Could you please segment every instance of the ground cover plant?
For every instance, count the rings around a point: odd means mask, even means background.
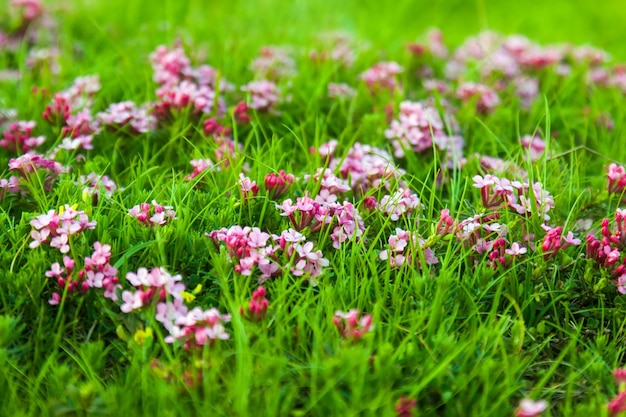
[[[603,12],[584,4],[557,3],[531,18],[513,5],[437,3],[428,10],[408,1],[386,9],[369,2],[346,2],[340,10],[322,3],[238,2],[215,4],[170,1],[155,9],[149,2],[93,1],[66,3],[10,0],[0,15],[0,415],[83,415],[488,416],[619,416],[626,412],[626,366],[624,356],[626,273],[626,151],[623,145],[626,56],[618,24],[624,13],[618,2],[608,2]],[[592,31],[593,22],[603,22],[604,32]]]

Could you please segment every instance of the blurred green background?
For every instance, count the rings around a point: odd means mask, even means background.
[[[231,0],[219,1],[197,0],[162,0],[158,1],[136,0],[78,0],[75,4],[64,8],[76,10],[77,23],[84,26],[84,30],[93,36],[98,36],[96,28],[103,30],[116,41],[150,32],[152,41],[169,42],[174,35],[191,36],[212,42],[239,42],[249,44],[306,42],[312,34],[331,29],[342,29],[369,40],[375,45],[390,51],[403,47],[406,42],[415,38],[431,27],[441,27],[448,42],[456,45],[469,35],[485,29],[491,29],[507,33],[522,33],[533,39],[543,42],[556,42],[589,43],[606,49],[618,59],[626,58],[625,28],[626,16],[626,3],[622,0],[591,1],[587,0],[514,1],[494,0],[433,0],[427,1],[333,0],[321,1],[255,0]]]

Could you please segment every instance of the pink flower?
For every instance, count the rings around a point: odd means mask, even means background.
[[[546,142],[536,136],[524,135],[526,136],[521,137],[520,140],[521,145],[528,150],[529,154],[531,160],[536,160],[540,159],[544,152],[546,147]]]
[[[337,310],[332,320],[342,337],[349,340],[357,341],[362,338],[365,334],[373,331],[374,329],[372,316],[368,314],[361,316],[358,309],[353,309],[346,312]]]
[[[281,95],[275,83],[265,80],[253,81],[241,87],[241,90],[250,94],[250,102],[249,107],[259,111],[269,112],[274,111],[276,106],[281,99]]]
[[[259,321],[263,319],[267,312],[269,305],[269,301],[265,298],[266,292],[265,287],[260,286],[253,292],[252,297],[246,310],[245,314],[247,318],[253,321]]]
[[[340,99],[338,100],[346,99],[350,99],[356,95],[356,91],[348,85],[344,83],[329,83],[327,89],[328,87],[328,97],[331,99]]]
[[[388,90],[392,92],[401,87],[396,76],[403,71],[401,66],[395,62],[380,62],[367,70],[360,75],[359,78],[364,81],[368,88],[372,93],[376,93],[381,90]]]
[[[548,405],[545,400],[534,401],[527,398],[523,398],[520,402],[518,407],[515,412],[516,417],[536,417],[542,414],[546,410]]]
[[[519,256],[525,254],[528,250],[524,247],[518,242],[514,242],[511,246],[511,248],[505,250],[505,253],[512,256]]]

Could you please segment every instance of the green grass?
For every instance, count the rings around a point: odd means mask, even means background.
[[[395,162],[407,173],[402,177],[426,207],[394,222],[379,211],[368,212],[359,193],[344,194],[360,211],[366,228],[364,240],[333,248],[329,230],[303,231],[330,262],[314,285],[288,272],[265,282],[270,306],[263,321],[250,321],[240,312],[257,286],[257,277],[237,274],[224,246],[219,250],[204,233],[232,225],[251,226],[276,235],[290,226],[262,185],[265,175],[283,169],[299,177],[285,198],[318,193],[319,185],[303,178],[327,163],[308,149],[337,138],[341,157],[357,142],[393,151],[384,134],[389,125],[383,107],[430,97],[415,74],[419,63],[404,47],[439,26],[450,50],[482,30],[524,34],[537,43],[589,43],[607,50],[616,62],[626,58],[622,29],[626,11],[617,0],[601,3],[562,1],[506,4],[496,1],[376,2],[370,1],[316,2],[163,0],[158,7],[148,1],[84,0],[62,4],[50,1],[48,7],[55,25],[35,46],[57,45],[60,51],[58,74],[27,70],[27,44],[14,51],[0,50],[0,69],[19,69],[20,79],[0,81],[0,108],[16,108],[19,120],[36,120],[35,132],[48,138],[43,150],[51,149],[63,139],[58,127],[46,124],[41,115],[53,93],[68,88],[77,76],[98,74],[103,88],[94,97],[93,114],[125,99],[140,103],[156,100],[149,55],[160,44],[170,46],[180,39],[194,65],[208,63],[238,87],[254,79],[248,65],[264,45],[289,46],[299,72],[280,85],[293,96],[273,114],[251,112],[252,124],[235,126],[233,138],[243,151],[227,168],[210,170],[187,182],[191,159],[214,158],[216,144],[202,132],[202,124],[185,113],[151,133],[131,136],[105,131],[95,136],[93,151],[60,152],[56,160],[72,167],[47,191],[40,176],[30,177],[27,195],[5,195],[0,209],[0,416],[144,416],[299,416],[395,416],[394,406],[402,396],[418,400],[414,416],[509,416],[522,398],[545,399],[550,405],[544,416],[608,416],[607,404],[617,392],[612,372],[624,364],[625,302],[607,272],[585,256],[585,231],[575,232],[583,242],[547,260],[540,248],[497,270],[456,239],[435,235],[440,210],[447,208],[456,220],[497,210],[512,242],[534,232],[538,248],[545,233],[536,209],[527,219],[507,209],[486,210],[471,178],[481,172],[477,154],[497,156],[520,165],[555,198],[549,225],[574,230],[578,219],[593,219],[592,233],[599,234],[601,219],[613,217],[622,197],[607,194],[605,165],[625,162],[623,91],[586,85],[586,67],[573,65],[571,75],[562,79],[551,72],[541,73],[541,94],[526,111],[503,92],[503,104],[490,114],[477,114],[472,104],[453,103],[468,162],[462,169],[442,169],[442,152],[410,153]],[[44,275],[63,255],[47,245],[29,249],[32,218],[67,204],[77,204],[98,226],[72,237],[70,254],[81,268],[96,241],[111,245],[111,259],[124,289],[131,289],[125,274],[159,266],[182,276],[188,292],[199,287],[190,305],[232,314],[226,330],[232,337],[197,350],[164,342],[168,332],[155,318],[155,304],[126,315],[98,289],[66,297],[59,307],[47,303],[57,285]],[[395,269],[378,257],[397,227],[420,233],[440,262],[427,267],[425,250],[413,246],[414,264]],[[340,29],[351,36],[359,54],[352,68],[310,61],[309,52],[323,48],[319,33]],[[372,96],[357,76],[379,61],[396,61],[406,69],[399,77],[404,89]],[[344,340],[332,323],[334,311],[354,309],[373,315],[374,330],[359,340]],[[178,219],[158,228],[145,228],[127,214],[132,206],[154,200],[174,208]],[[74,181],[90,172],[109,175],[121,188],[110,197],[93,200]],[[517,142],[520,136],[537,132],[546,140],[550,156],[530,163]],[[346,82],[357,90],[356,98],[341,102],[327,99],[328,82]],[[236,180],[243,171],[262,188],[255,200],[242,200]],[[0,147],[0,179],[14,175],[6,165],[16,155]],[[610,131],[593,121],[606,112],[614,122]],[[236,91],[227,96],[230,108],[245,96]],[[389,191],[369,190],[378,200]],[[33,87],[47,89],[46,94],[33,94]]]

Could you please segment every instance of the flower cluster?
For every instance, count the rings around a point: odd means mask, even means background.
[[[356,91],[346,83],[329,83],[327,87],[328,91],[328,97],[331,99],[340,99],[338,100],[346,99],[350,99],[356,95]]]
[[[295,206],[291,199],[287,199],[280,205],[276,205],[277,210],[282,211],[281,216],[288,217],[293,227],[299,231],[308,228],[313,232],[317,232],[325,226],[332,229],[331,238],[333,242],[333,247],[338,248],[347,240],[352,241],[359,241],[365,230],[361,217],[352,203],[345,201],[343,203],[331,202],[319,202],[306,195],[297,198]]]
[[[561,225],[554,228],[544,224],[542,224],[542,228],[546,231],[542,244],[542,249],[544,253],[544,258],[546,259],[554,257],[560,250],[564,250],[570,246],[576,246],[580,244],[581,240],[574,237],[573,232],[569,231],[567,235],[563,236],[563,229]]]
[[[252,81],[241,87],[241,90],[248,93],[250,98],[248,106],[253,109],[264,112],[274,112],[276,106],[281,99],[281,93],[275,83],[265,80],[261,80],[259,81]]]
[[[9,124],[7,130],[4,131],[2,139],[0,139],[0,146],[12,153],[16,153],[20,154],[28,152],[37,147],[43,144],[47,139],[43,136],[34,137],[32,133],[35,126],[35,121],[18,121]]]
[[[11,159],[8,164],[10,171],[16,172],[19,176],[12,176],[7,179],[0,179],[0,200],[4,197],[7,192],[14,194],[19,192],[26,193],[29,191],[29,187],[36,177],[38,178],[37,183],[41,180],[45,191],[49,191],[58,175],[67,171],[61,164],[53,160],[38,154],[24,154],[24,155]]]
[[[287,173],[283,170],[281,170],[277,173],[270,173],[266,175],[264,181],[265,187],[269,194],[272,199],[276,199],[286,194],[290,187],[296,179],[293,174]]]
[[[388,216],[393,222],[397,221],[402,217],[409,216],[412,212],[423,209],[424,207],[419,198],[416,194],[412,193],[410,189],[405,189],[401,188],[391,195],[388,194],[382,197],[377,207],[380,211]]]
[[[403,70],[399,64],[395,62],[380,62],[378,63],[361,74],[359,78],[364,81],[370,92],[375,93],[379,92],[381,90],[386,90],[393,92],[401,87],[397,77]]]
[[[319,154],[329,160],[327,172],[338,172],[340,176],[348,182],[353,191],[365,195],[368,191],[382,187],[389,189],[405,172],[396,166],[391,155],[383,149],[356,142],[344,156],[334,155],[338,143],[335,139],[321,145],[318,151]]]
[[[337,310],[334,315],[332,321],[343,338],[347,340],[356,341],[362,339],[364,335],[374,330],[372,315],[366,314],[361,316],[359,309],[352,309],[347,312]]]
[[[153,79],[159,86],[156,93],[159,100],[153,106],[153,114],[161,121],[168,120],[178,113],[194,115],[198,117],[202,114],[225,114],[226,107],[220,92],[231,90],[232,86],[220,76],[219,72],[209,66],[205,65],[196,68],[192,66],[182,47],[178,46],[171,49],[161,45],[150,56],[154,73]]]
[[[245,275],[251,275],[255,266],[261,273],[259,280],[263,281],[271,277],[281,275],[283,269],[287,269],[295,276],[305,276],[315,282],[313,279],[321,275],[322,269],[330,263],[324,257],[320,250],[315,251],[313,242],[307,241],[304,235],[292,229],[282,232],[280,236],[268,234],[255,227],[233,226],[213,231],[205,235],[213,240],[215,245],[219,248],[220,243],[224,243],[230,257],[238,262],[235,268],[235,272]]]
[[[259,188],[255,181],[253,181],[242,173],[240,173],[238,183],[240,192],[242,196],[244,203],[250,200],[255,198],[258,193]]]
[[[473,186],[480,189],[482,202],[485,208],[492,209],[496,209],[506,207],[521,215],[528,216],[535,213],[545,220],[551,219],[548,213],[554,206],[554,201],[550,193],[544,189],[540,183],[536,182],[530,185],[526,182],[512,181],[489,174],[484,176],[478,175],[473,177],[474,182]]]
[[[421,260],[422,255],[427,265],[433,265],[438,263],[438,260],[431,248],[425,246],[425,240],[415,232],[410,232],[396,227],[395,233],[389,237],[388,244],[388,248],[380,252],[379,257],[382,260],[388,260],[391,266],[398,268],[405,264],[413,264],[415,261],[420,269],[422,267]]]
[[[99,242],[95,242],[93,255],[84,259],[84,269],[75,272],[76,261],[68,256],[64,256],[62,268],[59,263],[52,264],[50,270],[45,273],[46,277],[55,279],[60,289],[59,292],[54,291],[49,302],[52,306],[59,304],[65,291],[69,293],[76,292],[86,293],[90,288],[105,288],[104,297],[108,298],[114,301],[117,301],[117,289],[122,287],[118,284],[117,269],[110,264],[111,250],[111,245],[103,245]]]
[[[500,99],[497,93],[492,89],[482,84],[467,82],[459,85],[456,92],[456,96],[464,102],[475,102],[476,110],[480,113],[489,113],[494,111],[500,103]]]
[[[145,202],[135,206],[129,210],[129,214],[145,226],[149,227],[155,225],[162,226],[174,220],[177,220],[175,211],[173,210],[171,206],[160,206],[154,199],[151,204]]]
[[[80,176],[76,185],[83,186],[83,193],[86,193],[97,199],[102,195],[107,198],[111,198],[113,194],[118,188],[117,184],[106,175],[99,175],[91,171],[87,176]]]
[[[123,303],[120,307],[121,311],[127,313],[158,302],[166,301],[169,295],[175,299],[183,299],[181,294],[185,289],[185,285],[181,283],[182,276],[178,275],[173,276],[163,268],[154,268],[149,271],[143,267],[138,269],[136,273],[132,272],[127,273],[126,278],[131,285],[137,289],[133,292],[126,290],[122,292],[122,297]]]
[[[214,166],[213,162],[209,158],[202,159],[192,160],[191,159],[190,164],[193,168],[193,172],[185,177],[188,182],[192,180],[201,174]]]
[[[258,321],[262,320],[265,316],[269,307],[269,302],[266,297],[267,292],[263,286],[259,286],[253,293],[250,301],[246,309],[241,308],[241,314],[247,318],[252,321]]]
[[[125,101],[118,103],[113,103],[103,112],[97,113],[97,118],[102,126],[115,132],[124,132],[133,135],[144,133],[154,130],[156,126],[156,118],[150,114],[146,107],[138,107],[133,101]]]
[[[626,189],[626,170],[623,166],[612,163],[607,167],[606,166],[608,183],[607,188],[609,193],[620,194],[624,193]]]
[[[91,150],[93,137],[99,130],[98,122],[91,117],[91,108],[94,96],[101,88],[98,76],[77,77],[70,88],[55,94],[51,104],[47,105],[43,113],[43,118],[52,125],[61,127],[61,134],[64,138],[59,147],[60,149],[73,150],[81,148]]]
[[[523,148],[527,149],[529,157],[533,161],[540,159],[544,153],[546,146],[546,142],[537,136],[526,135],[520,138],[520,143]]]
[[[612,229],[608,218],[604,218],[601,223],[601,237],[598,238],[592,234],[586,235],[586,254],[589,259],[593,259],[600,266],[608,269],[611,273],[612,278],[616,280],[618,291],[622,294],[626,294],[626,258],[622,259],[622,251],[626,245],[626,210],[616,209],[614,229]]]
[[[395,157],[400,158],[404,157],[406,150],[411,150],[418,153],[427,151],[433,148],[433,144],[438,149],[445,150],[449,160],[459,160],[462,156],[463,141],[458,137],[450,137],[446,132],[446,126],[437,109],[429,104],[418,102],[405,101],[400,104],[400,112],[397,119],[392,121],[389,128],[385,132],[385,136],[392,141]],[[455,125],[454,121],[448,117],[447,123],[451,126]]]
[[[185,349],[198,348],[207,345],[212,345],[218,340],[229,340],[230,334],[226,330],[223,324],[230,321],[230,315],[226,314],[221,314],[215,307],[204,311],[201,307],[196,307],[188,311],[186,307],[182,305],[175,306],[175,303],[168,302],[157,304],[157,320],[161,321],[170,334],[165,337],[165,342],[170,343],[177,341],[182,342]]]
[[[285,48],[270,46],[266,46],[261,48],[259,56],[252,61],[250,68],[258,79],[266,79],[274,81],[277,81],[284,78],[288,78],[296,74],[296,67],[295,62],[289,55],[289,51]]]
[[[87,214],[83,211],[78,211],[66,204],[65,206],[61,207],[58,214],[55,210],[51,210],[46,214],[39,215],[29,223],[35,228],[31,232],[32,241],[29,246],[35,248],[42,244],[47,244],[63,253],[69,252],[70,248],[70,236],[78,234],[87,229],[94,229],[96,225],[96,221],[89,221]]]

